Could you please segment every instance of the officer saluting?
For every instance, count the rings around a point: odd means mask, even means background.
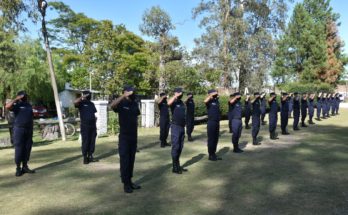
[[[207,130],[208,142],[208,146],[209,160],[214,161],[221,160],[221,158],[218,158],[216,154],[217,146],[219,138],[220,120],[220,105],[218,99],[218,94],[216,90],[213,89],[208,91],[208,95],[204,102],[206,106],[208,115]]]
[[[271,94],[270,92],[270,97],[268,101],[270,107],[269,118],[269,125],[270,139],[274,140],[277,139],[278,139],[276,133],[277,122],[278,116],[278,104],[276,100],[276,95],[273,91]]]
[[[309,124],[316,124],[313,122],[314,110],[314,104],[315,94],[311,93],[308,100],[308,106],[309,120]]]
[[[170,126],[169,111],[169,107],[167,101],[167,95],[164,93],[160,93],[160,98],[158,101],[158,105],[160,112],[160,145],[162,148],[166,146],[170,146],[171,145],[167,143],[167,139],[169,132]]]
[[[254,93],[254,98],[251,102],[252,106],[252,129],[253,145],[258,145],[262,144],[257,141],[257,136],[259,132],[260,128],[260,118],[261,114],[260,105],[260,94],[257,92]]]
[[[309,127],[305,124],[305,120],[307,116],[308,101],[307,100],[307,93],[305,93],[302,95],[301,104],[301,126],[304,127]]]
[[[95,145],[97,133],[96,122],[97,118],[96,120],[95,114],[97,111],[93,102],[91,102],[91,92],[87,91],[83,91],[82,96],[74,101],[74,103],[75,107],[79,109],[80,117],[80,123],[82,142],[82,147],[83,163],[86,164],[97,161],[97,160],[93,158],[93,154],[95,150]]]
[[[266,125],[266,123],[264,119],[266,115],[266,110],[267,104],[265,96],[265,93],[262,93],[260,98],[261,108],[260,107],[261,113],[261,123],[262,125]]]
[[[251,108],[250,97],[249,92],[247,95],[246,93],[246,98],[244,103],[245,111],[245,129],[250,129],[249,123],[251,116]]]
[[[28,96],[25,91],[21,91],[17,93],[17,97],[12,101],[8,102],[5,106],[7,110],[14,112],[15,117],[14,122],[13,135],[13,139],[15,150],[15,162],[17,166],[15,176],[19,177],[25,173],[35,173],[34,170],[29,169],[28,164],[30,157],[32,147],[33,143],[32,139],[33,135],[33,112],[31,104],[29,104],[28,100]]]
[[[186,105],[187,110],[186,119],[186,132],[188,137],[188,141],[193,141],[192,134],[194,127],[194,120],[195,104],[193,98],[193,93],[192,94],[191,92],[187,93],[187,97],[188,96],[185,103]]]
[[[232,107],[230,108],[231,114],[231,122],[232,134],[232,138],[233,148],[234,146],[233,152],[237,153],[241,153],[244,151],[239,148],[239,138],[241,137],[242,129],[242,106],[240,100],[241,100],[241,96],[239,92],[235,92],[237,93],[234,93],[232,98],[230,99],[229,104]]]
[[[294,118],[293,125],[293,130],[296,131],[300,130],[298,126],[300,117],[300,100],[297,92],[294,93],[293,106],[293,114]]]
[[[289,103],[288,94],[284,92],[282,95],[281,100],[281,125],[282,135],[289,135],[289,132],[287,130],[288,121],[289,113]]]
[[[322,102],[322,118],[325,119],[326,119],[326,118],[327,114],[326,116],[327,108],[327,97],[326,99],[327,95],[328,94],[324,93],[322,99],[321,98]]]
[[[133,191],[141,188],[140,186],[133,183],[131,179],[133,175],[134,164],[137,147],[137,137],[138,121],[138,117],[140,113],[139,107],[134,93],[135,89],[131,86],[125,86],[123,90],[123,95],[116,99],[111,103],[111,107],[114,111],[118,113],[120,130],[119,137],[119,145],[120,167],[122,183],[124,184],[124,192],[128,193],[132,193]]]
[[[169,104],[172,114],[171,132],[172,152],[171,150],[172,161],[173,167],[172,172],[178,174],[182,174],[183,171],[187,171],[187,170],[181,167],[180,164],[180,156],[183,149],[184,144],[185,132],[185,127],[186,111],[185,106],[182,100],[183,92],[182,88],[175,88],[174,91],[174,95],[168,102],[168,106]]]
[[[317,97],[317,104],[316,102],[317,109],[317,113],[316,111],[317,115],[316,120],[319,121],[321,121],[320,116],[321,116],[322,104],[322,93],[320,92]]]

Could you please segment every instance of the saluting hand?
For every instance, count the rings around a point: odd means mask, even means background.
[[[18,95],[15,99],[15,101],[18,101],[24,98],[24,95]]]
[[[133,93],[133,91],[125,91],[123,95],[124,97],[128,97],[132,95]]]

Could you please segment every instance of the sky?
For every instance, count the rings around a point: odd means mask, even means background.
[[[112,20],[116,24],[124,24],[127,29],[146,39],[151,40],[140,33],[139,26],[142,21],[142,16],[145,10],[150,8],[153,6],[159,6],[167,12],[176,26],[176,30],[172,31],[172,35],[177,36],[183,46],[190,50],[194,47],[194,39],[199,37],[202,34],[203,30],[198,27],[199,20],[192,20],[192,9],[197,6],[201,0],[60,0],[71,7],[76,12],[81,12],[90,17],[99,20]],[[341,38],[348,43],[348,0],[331,0],[331,4],[335,12],[340,14],[341,18],[340,19],[341,25],[339,28]],[[32,36],[37,37],[39,34],[39,25],[28,23],[29,33]],[[347,44],[344,51],[348,54],[348,46]],[[289,17],[291,14],[292,6],[289,12]],[[48,9],[47,14],[51,13]],[[299,0],[295,0],[295,2],[299,2]]]

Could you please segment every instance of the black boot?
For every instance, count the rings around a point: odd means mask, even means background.
[[[83,160],[83,164],[89,164],[89,160],[87,156],[84,156]]]
[[[191,135],[188,135],[188,141],[191,142],[193,141],[193,139]]]
[[[124,186],[124,192],[127,193],[133,193],[133,190],[130,183],[125,183]]]
[[[93,157],[93,155],[89,155],[88,159],[90,163],[91,162],[99,162],[99,159]]]
[[[315,124],[312,119],[310,121],[309,119],[309,124]]]
[[[172,145],[170,144],[166,141],[165,140],[164,145],[167,146],[165,147],[170,146]]]
[[[237,143],[238,144],[233,144],[234,147],[233,152],[236,153],[241,153],[244,151],[239,148],[239,144]]]
[[[136,184],[131,181],[130,185],[133,190],[136,190],[141,189],[141,186],[137,184]]]
[[[250,129],[251,127],[249,125],[245,125],[245,129]]]
[[[22,170],[19,166],[18,168],[17,166],[15,176],[18,177],[22,176],[23,174]]]
[[[296,127],[292,130],[297,131],[301,130],[297,127]]]
[[[174,158],[172,159],[173,167],[172,172],[178,174],[182,174],[182,172],[179,167],[178,165],[178,161],[177,160],[179,159]]]
[[[253,145],[261,145],[261,143],[257,141],[257,138],[255,137],[253,137]]]
[[[180,162],[178,158],[177,162],[178,168],[179,166],[180,171],[185,172],[189,171],[188,170],[184,168],[184,167],[180,165]]]
[[[22,171],[23,175],[25,173],[34,174],[35,172],[35,170],[31,170],[28,166],[29,165],[23,165]]]
[[[160,147],[163,148],[165,147],[165,142],[161,142]]]
[[[308,127],[303,121],[302,126],[303,127]]]

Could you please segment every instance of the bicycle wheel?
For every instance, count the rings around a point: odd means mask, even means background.
[[[72,136],[74,135],[76,131],[75,126],[69,123],[65,123],[64,125],[65,129],[65,132],[67,136]]]

